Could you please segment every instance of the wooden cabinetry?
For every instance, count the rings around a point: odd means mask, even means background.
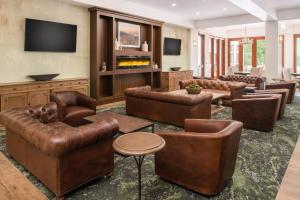
[[[161,82],[162,49],[162,28],[163,22],[158,21],[142,17],[100,8],[90,8],[90,14],[91,28],[90,32],[91,36],[91,64],[90,68],[91,86],[91,96],[97,99],[97,103],[100,104],[120,100],[124,98],[123,92],[126,88],[139,86],[150,85],[155,88],[160,88]],[[149,50],[150,51],[146,52],[141,51],[141,48],[131,48],[125,47],[121,50],[115,50],[115,39],[118,38],[118,22],[123,22],[135,24],[140,26],[140,43],[148,42]],[[155,63],[158,65],[158,69],[153,69],[151,64],[138,69],[121,69],[118,65],[118,59],[131,56],[137,58],[146,57],[150,63]],[[104,61],[107,66],[107,72],[101,72],[101,67]]]
[[[20,83],[4,84],[0,85],[0,89],[1,111],[7,109],[28,106],[28,105],[32,106],[44,104],[48,103],[50,98],[50,93],[58,91],[64,91],[68,90],[77,91],[82,93],[88,95],[88,79],[66,79],[64,80],[58,80],[43,82],[32,82]]]
[[[171,91],[178,90],[180,89],[179,82],[179,81],[184,80],[193,79],[193,71],[191,70],[187,70],[185,71],[176,71],[162,72],[162,89],[166,90],[167,91]]]
[[[1,110],[8,109],[10,109],[18,107],[23,107],[27,105],[28,105],[28,97],[27,93],[15,93],[11,94],[7,94],[1,95]]]

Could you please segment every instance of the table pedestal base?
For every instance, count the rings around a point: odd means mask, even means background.
[[[145,156],[137,156],[139,157],[133,156],[137,165],[138,169],[138,200],[141,200],[141,169],[143,161]]]

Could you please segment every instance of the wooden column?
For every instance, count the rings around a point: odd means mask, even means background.
[[[211,59],[210,57],[211,63],[211,78],[214,78],[214,64],[215,66],[214,59],[214,38],[211,38],[211,57],[210,55]]]

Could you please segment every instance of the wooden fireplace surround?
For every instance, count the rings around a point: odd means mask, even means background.
[[[126,88],[139,86],[150,85],[154,88],[160,88],[161,86],[162,49],[162,28],[163,22],[158,21],[142,17],[106,9],[93,7],[89,9],[90,11],[90,35],[91,33],[90,46],[91,50],[90,77],[91,80],[90,85],[91,90],[90,91],[91,96],[97,99],[97,105],[118,101],[124,99],[124,94],[123,92]],[[141,44],[147,41],[149,48],[149,52],[144,52],[137,48],[123,48],[123,50],[115,50],[115,40],[117,37],[117,25],[119,21],[136,24],[140,25],[140,40]],[[139,69],[117,69],[116,64],[117,56],[149,56],[153,62],[158,63],[158,69],[154,69],[150,66]],[[105,62],[107,66],[107,71],[101,73],[101,67],[103,62]]]

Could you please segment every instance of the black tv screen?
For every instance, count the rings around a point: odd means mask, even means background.
[[[180,39],[168,38],[164,38],[164,54],[167,55],[180,55],[181,49],[181,41]]]
[[[76,52],[76,48],[77,26],[75,25],[65,24],[53,22],[37,20],[33,19],[25,19],[25,51],[36,51],[59,52]]]

